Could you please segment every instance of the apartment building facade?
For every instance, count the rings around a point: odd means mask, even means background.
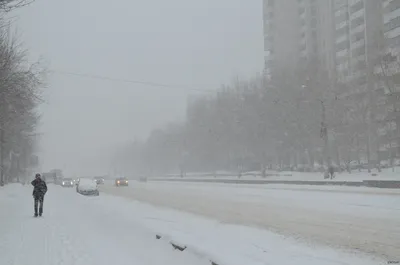
[[[334,0],[335,34],[335,56],[337,77],[339,81],[346,83],[351,82],[359,86],[367,85],[368,81],[368,77],[367,73],[371,71],[377,55],[379,52],[382,35],[383,20],[382,17],[382,5],[380,1],[372,0]]]
[[[384,25],[383,29],[385,37],[387,43],[386,43],[388,47],[400,47],[400,1],[396,0],[385,0],[382,2],[383,14],[383,19]]]
[[[264,44],[264,52],[265,72],[267,76],[271,76],[274,69],[279,69],[286,66],[297,64],[299,55],[298,36],[300,30],[299,23],[299,17],[297,0],[263,0]]]
[[[264,50],[265,72],[269,77],[272,73],[273,69],[277,69],[295,67],[299,65],[304,66],[304,62],[309,62],[313,60],[323,64],[329,71],[329,73],[334,73],[335,65],[333,35],[334,37],[333,2],[330,0],[325,1],[313,0],[263,0],[263,7],[264,33]]]
[[[383,46],[383,36],[385,37],[387,46],[400,47],[400,0],[289,0],[263,0],[264,32],[264,50],[265,74],[270,75],[273,69],[278,69],[282,67],[302,65],[306,61],[316,57],[321,65],[327,69],[331,78],[346,83],[350,82],[357,86],[368,86],[368,73],[373,72],[372,68]]]

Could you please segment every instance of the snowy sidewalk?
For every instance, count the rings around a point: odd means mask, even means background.
[[[40,218],[33,218],[33,200],[31,196],[32,187],[15,184],[0,188],[0,265],[7,265],[131,265],[186,264],[204,265],[209,263],[205,260],[190,254],[173,250],[171,246],[155,239],[154,234],[140,226],[136,226],[117,214],[111,216],[109,211],[103,209],[98,197],[85,197],[77,194],[74,189],[64,189],[51,185],[45,199],[44,208],[44,216]]]

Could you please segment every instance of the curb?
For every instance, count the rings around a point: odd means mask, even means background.
[[[186,250],[190,250],[186,245],[172,240],[168,240],[168,243],[175,249],[173,250],[178,250],[182,252]],[[211,265],[222,265],[222,264],[215,261],[214,260],[207,257],[207,259]],[[155,238],[159,240],[164,238],[163,237],[161,234],[160,234],[156,234]],[[198,251],[193,251],[194,253],[198,253],[200,254]],[[206,256],[208,255],[203,255]]]
[[[299,185],[336,186],[362,187],[380,188],[389,189],[400,189],[400,180],[373,180],[351,181],[317,181],[295,180],[274,180],[258,179],[254,180],[236,179],[152,179],[149,181],[156,181],[179,182],[192,182],[214,183],[237,184],[280,184]]]

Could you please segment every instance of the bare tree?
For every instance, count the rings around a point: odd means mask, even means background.
[[[0,10],[2,10],[4,12],[9,12],[17,8],[20,8],[28,5],[34,2],[36,0],[0,0]]]
[[[7,169],[5,164],[11,165],[13,161],[9,161],[11,156],[9,154],[18,154],[18,159],[28,156],[27,152],[32,152],[32,140],[27,139],[35,132],[35,127],[39,118],[35,111],[37,104],[41,102],[39,89],[43,84],[43,70],[39,64],[28,65],[24,57],[26,53],[16,39],[11,36],[8,28],[4,27],[0,29],[0,166],[1,172],[0,185],[3,185],[8,180],[5,175]]]

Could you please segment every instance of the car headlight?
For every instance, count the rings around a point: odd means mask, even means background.
[[[66,183],[62,182],[63,185]]]

